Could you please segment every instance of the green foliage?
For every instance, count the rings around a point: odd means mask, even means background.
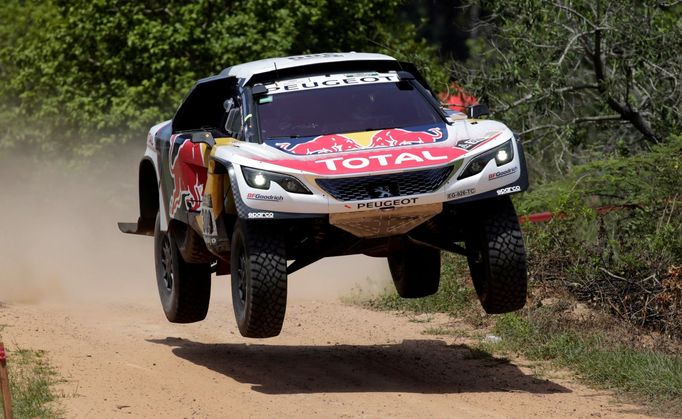
[[[25,49],[32,49],[38,51],[43,49],[49,32],[54,28],[61,19],[55,7],[40,1],[27,1],[22,6],[21,2],[11,0],[0,6],[0,19],[3,23],[0,28],[0,88],[0,150],[22,144],[32,139],[38,141],[41,137],[41,125],[31,118],[27,109],[22,109],[21,105],[23,98],[41,94],[38,90],[32,89],[37,85],[51,82],[49,73],[42,76],[32,84],[23,86],[18,80],[27,70],[17,56]]]
[[[62,416],[53,403],[56,398],[53,386],[58,381],[55,370],[46,361],[44,352],[22,349],[8,353],[8,366],[14,416],[18,418],[57,418]],[[2,405],[2,400],[0,400],[0,410]]]
[[[546,224],[525,226],[531,278],[537,281],[554,281],[567,286],[579,299],[589,302],[639,326],[647,326],[682,338],[682,321],[678,313],[682,305],[682,226],[680,164],[682,156],[682,137],[677,136],[670,139],[666,144],[654,147],[650,152],[622,159],[607,159],[576,167],[572,175],[563,180],[548,184],[517,199],[516,203],[520,213],[529,213],[549,209],[560,216]],[[609,212],[598,215],[594,208],[605,206]]]
[[[682,397],[682,357],[649,350],[635,350],[616,342],[604,332],[580,329],[561,319],[559,315],[551,310],[536,310],[530,312],[527,318],[515,313],[498,316],[494,330],[501,338],[500,343],[489,345],[491,349],[518,352],[533,360],[549,360],[559,365],[572,368],[585,380],[602,387],[624,391],[644,399],[670,405],[665,407],[679,412],[682,407],[679,402]]]
[[[442,83],[446,75],[435,60],[435,49],[416,37],[416,28],[413,24],[400,20],[396,11],[402,0],[383,0],[371,2],[356,2],[337,0],[264,0],[224,2],[219,0],[183,1],[72,0],[32,1],[10,0],[0,8],[0,17],[5,24],[0,29],[0,72],[6,81],[0,89],[0,124],[11,129],[0,134],[0,148],[32,141],[44,149],[75,148],[86,155],[102,144],[119,144],[130,138],[144,138],[145,131],[153,124],[172,117],[175,109],[197,79],[214,74],[230,65],[262,58],[295,54],[356,50],[390,53],[398,58],[416,61],[434,81]]]
[[[535,179],[558,179],[573,165],[592,160],[597,154],[617,152],[626,155],[645,148],[646,143],[659,142],[682,129],[682,55],[682,5],[667,7],[664,2],[631,0],[615,2],[584,0],[549,2],[538,0],[516,1],[500,0],[471,1],[489,12],[476,27],[478,37],[470,39],[471,57],[467,64],[455,64],[454,75],[494,111],[494,117],[505,121],[525,139]]]

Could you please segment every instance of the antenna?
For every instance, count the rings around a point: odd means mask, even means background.
[[[277,80],[279,79],[277,66],[276,65],[276,61],[273,60],[273,64],[275,69],[275,79]]]
[[[389,46],[376,41],[365,36],[365,40],[369,41],[371,43],[392,53],[392,54],[399,55],[400,53],[398,50]],[[404,69],[400,60],[396,59],[401,70],[405,70]]]

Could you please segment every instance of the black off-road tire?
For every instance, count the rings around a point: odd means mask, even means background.
[[[216,260],[216,257],[208,251],[202,237],[188,225],[179,221],[173,223],[172,229],[175,241],[180,253],[185,261],[191,263],[211,263]]]
[[[468,263],[473,282],[480,302],[485,311],[490,314],[499,314],[519,310],[525,305],[527,293],[527,263],[525,249],[517,215],[509,196],[492,200],[487,200],[472,208],[471,220],[476,220],[474,226],[470,228],[465,244],[468,251]]]
[[[287,299],[287,262],[285,252],[285,245],[282,235],[267,221],[250,222],[239,219],[236,223],[233,235],[231,253],[231,274],[233,307],[240,333],[245,337],[258,338],[279,336],[285,316]]]
[[[439,287],[440,277],[441,257],[440,250],[417,244],[406,240],[404,245],[398,250],[391,252],[388,257],[389,268],[395,285],[396,290],[399,296],[405,298],[419,298],[428,296],[436,293]]]
[[[172,229],[166,232],[160,231],[160,221],[158,213],[155,224],[155,264],[158,289],[163,310],[168,320],[173,323],[191,323],[205,319],[209,306],[211,286],[211,275],[210,264],[205,263],[199,264],[185,262],[175,241]]]

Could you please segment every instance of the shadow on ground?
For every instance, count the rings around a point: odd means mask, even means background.
[[[439,340],[406,340],[399,344],[364,345],[293,346],[254,344],[206,344],[179,338],[170,337],[148,341],[157,344],[169,345],[176,356],[230,377],[239,382],[252,384],[252,389],[265,394],[329,393],[350,392],[399,392],[433,394],[479,392],[525,392],[537,394],[567,393],[571,390],[555,383],[526,374],[503,358],[495,358],[464,345],[449,345]]]

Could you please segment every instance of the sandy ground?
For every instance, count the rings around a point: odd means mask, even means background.
[[[363,257],[341,258],[322,261],[291,276],[290,299],[282,335],[269,340],[249,340],[239,336],[230,304],[228,277],[214,278],[210,311],[205,321],[188,325],[169,324],[162,313],[154,281],[151,239],[118,234],[114,221],[136,219],[136,161],[126,158],[120,167],[105,168],[90,175],[66,176],[60,171],[33,164],[33,177],[17,185],[14,165],[0,165],[0,179],[5,190],[0,216],[0,324],[5,326],[2,335],[10,352],[19,348],[43,349],[64,380],[59,386],[60,403],[68,418],[149,417],[187,418],[280,417],[611,417],[640,416],[641,408],[618,403],[611,394],[588,388],[560,375],[535,376],[523,360],[483,359],[472,358],[472,342],[465,338],[428,336],[423,330],[453,321],[436,315],[426,323],[391,313],[375,312],[339,303],[340,295],[375,292],[387,284],[388,274],[385,261]],[[109,168],[121,175],[112,177]]]
[[[167,323],[151,291],[147,302],[111,302],[103,304],[13,304],[0,309],[0,323],[9,325],[3,333],[10,348],[28,347],[45,350],[66,381],[58,387],[67,417],[85,418],[130,416],[135,417],[334,417],[614,417],[639,416],[637,407],[616,403],[609,394],[589,389],[568,379],[536,377],[523,362],[510,363],[500,359],[473,359],[467,339],[435,338],[422,334],[425,327],[444,321],[435,317],[429,324],[410,322],[407,318],[321,300],[292,301],[282,335],[268,340],[248,340],[238,335],[224,283],[214,289],[212,306],[206,321],[186,326]]]

